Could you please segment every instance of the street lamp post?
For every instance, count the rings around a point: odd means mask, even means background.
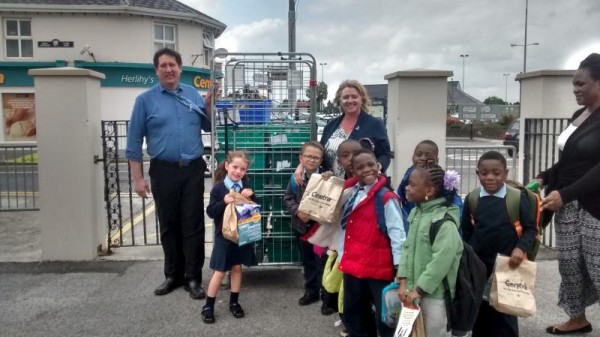
[[[521,73],[525,74],[526,73],[527,55],[527,48],[528,46],[539,45],[539,43],[537,42],[528,44],[527,42],[528,20],[528,0],[526,0],[525,13],[524,37],[524,43],[522,44],[511,44],[511,47],[515,47],[519,46],[523,47],[523,72]],[[519,103],[522,104],[522,81],[520,81],[520,86]]]
[[[539,45],[539,43],[537,42],[528,44],[527,40],[528,24],[528,0],[526,0],[525,15],[524,37],[524,43],[522,44],[512,44],[509,46],[514,47],[523,47],[524,52],[523,63],[523,73],[526,73],[527,55],[527,48],[528,46]]]
[[[503,73],[505,74],[501,74],[505,77],[505,103],[508,104],[507,95],[507,86],[508,76],[510,76],[510,74],[508,73]]]
[[[464,92],[465,88],[465,60],[468,56],[469,58],[469,54],[461,54],[460,56],[462,59],[462,89]]]
[[[325,62],[321,63],[318,64],[321,66],[321,82],[324,82],[323,75],[324,77],[324,72],[323,67],[328,64]]]

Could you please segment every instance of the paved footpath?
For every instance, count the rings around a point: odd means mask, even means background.
[[[206,325],[201,322],[200,309],[204,301],[191,300],[183,288],[163,297],[154,296],[152,291],[161,281],[162,260],[149,261],[101,261],[81,263],[0,263],[0,336],[232,336],[339,336],[339,328],[333,326],[337,316],[321,316],[318,304],[305,307],[297,306],[297,300],[302,294],[302,275],[298,268],[249,268],[244,275],[244,285],[240,300],[247,313],[244,319],[234,319],[227,310],[228,291],[221,292],[217,300],[216,311],[217,324]],[[538,305],[538,314],[533,318],[521,320],[521,336],[546,336],[544,329],[547,325],[562,320],[566,317],[555,304],[559,279],[556,261],[540,261],[536,290]],[[597,324],[597,330],[586,336],[600,336],[600,309],[597,305],[587,311],[589,319]]]
[[[37,212],[5,212],[0,215],[0,336],[221,336],[228,337],[249,336],[330,337],[339,336],[340,329],[334,326],[337,316],[321,316],[318,303],[304,308],[297,305],[297,300],[302,294],[302,275],[299,268],[251,268],[245,270],[243,287],[240,300],[248,316],[242,319],[234,319],[228,312],[228,291],[220,292],[216,306],[216,324],[206,325],[201,322],[200,311],[204,301],[191,300],[183,288],[163,297],[153,296],[153,290],[162,280],[162,252],[159,246],[124,248],[116,249],[113,255],[94,262],[66,263],[31,262],[41,260],[40,239]],[[566,320],[566,315],[556,305],[558,288],[560,279],[552,251],[545,249],[540,252],[536,288],[538,314],[534,317],[520,320],[521,337],[548,336],[544,331],[547,325]],[[585,336],[600,337],[600,306],[596,305],[588,309],[588,319],[595,324],[595,331]],[[209,269],[204,269],[204,284],[208,283]],[[210,244],[206,251],[210,254]]]

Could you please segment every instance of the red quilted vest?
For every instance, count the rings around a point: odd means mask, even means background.
[[[344,251],[340,262],[339,269],[343,272],[359,278],[370,278],[388,281],[392,280],[394,276],[393,271],[393,264],[390,244],[388,240],[379,230],[376,219],[376,215],[374,201],[376,191],[385,186],[386,182],[386,177],[380,176],[377,181],[367,193],[367,197],[360,202],[353,210],[350,214],[347,223],[344,241]],[[384,197],[385,203],[389,199],[388,195],[392,193],[387,193]]]

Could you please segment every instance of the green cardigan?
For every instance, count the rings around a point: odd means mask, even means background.
[[[445,206],[446,199],[440,198],[434,200],[420,203],[412,210],[409,216],[410,227],[407,238],[403,245],[397,276],[406,279],[408,292],[418,287],[427,293],[427,297],[440,299],[444,298],[444,291],[442,283],[443,278],[447,276],[451,290],[452,298],[454,295],[457,273],[463,246],[458,230],[459,218],[459,211],[457,206]],[[454,221],[446,220],[440,228],[433,246],[430,244],[429,231],[432,224],[444,218],[446,212]]]

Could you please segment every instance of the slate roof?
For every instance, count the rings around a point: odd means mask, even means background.
[[[370,98],[387,98],[387,84],[373,84],[371,85],[364,85],[364,86],[367,91]]]
[[[5,10],[17,10],[42,12],[46,11],[59,12],[79,12],[86,11],[98,13],[98,12],[115,13],[121,12],[131,14],[138,14],[143,15],[152,12],[154,16],[162,16],[169,17],[178,16],[182,19],[192,19],[213,28],[215,32],[215,37],[218,37],[226,28],[225,24],[182,3],[176,0],[2,0],[0,3],[0,11]]]
[[[449,81],[447,91],[447,104],[452,105],[483,105],[485,104],[472,96],[468,94],[461,89],[459,81]]]
[[[474,97],[468,94],[462,90],[458,81],[449,81],[447,89],[447,104],[452,105],[483,105],[485,104]],[[369,97],[374,98],[387,98],[387,84],[375,84],[373,85],[364,85],[367,90]]]

